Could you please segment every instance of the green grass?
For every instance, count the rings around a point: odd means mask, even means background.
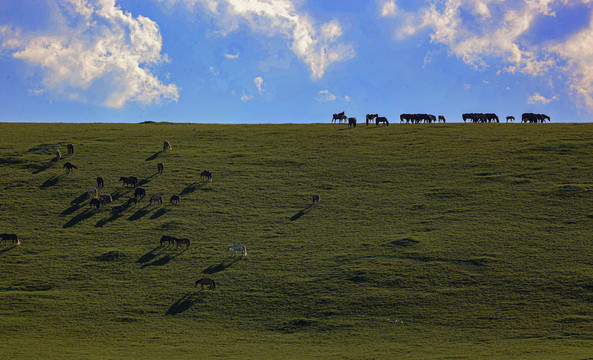
[[[580,359],[593,356],[593,207],[593,124],[475,124],[363,126],[348,130],[344,125],[62,124],[1,124],[0,132],[0,232],[19,233],[21,246],[0,245],[0,358],[288,358],[387,358]],[[148,194],[181,195],[180,205],[148,206],[147,200],[117,216],[110,209],[125,202],[134,191],[117,182],[120,176],[137,176]],[[115,203],[91,211],[85,191],[99,175],[105,178],[103,193],[113,194]],[[165,234],[192,239],[191,249],[159,248],[159,238]],[[192,288],[200,277],[213,277],[219,286],[213,291]],[[247,245],[248,257],[231,257],[225,247],[238,242]],[[75,153],[58,162],[53,161],[56,147],[66,152],[66,143],[74,143]],[[68,160],[81,170],[67,175],[61,165]],[[198,178],[202,169],[214,172],[212,183]],[[162,153],[162,141],[169,139],[174,149]],[[321,203],[311,206],[311,195],[321,194]],[[157,174],[157,162],[165,163],[164,175]]]

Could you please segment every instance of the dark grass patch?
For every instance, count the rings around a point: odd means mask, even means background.
[[[102,254],[95,259],[98,261],[104,262],[117,261],[123,258],[125,256],[119,251],[109,251],[109,252]]]
[[[411,246],[415,245],[419,243],[420,242],[411,238],[404,238],[402,239],[396,240],[391,243],[392,245],[401,246]]]

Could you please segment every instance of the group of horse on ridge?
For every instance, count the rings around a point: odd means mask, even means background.
[[[446,118],[442,115],[438,115],[438,117],[432,114],[414,114],[402,113],[400,116],[400,123],[412,124],[427,123],[446,123]],[[482,123],[499,123],[500,121],[499,117],[494,113],[463,113],[462,118],[463,122]],[[544,114],[527,113],[523,113],[521,123],[543,123],[546,121],[550,122],[550,117]],[[332,123],[341,123],[343,120],[348,122],[349,127],[356,127],[357,119],[354,117],[350,117],[346,116],[344,111],[332,115]],[[366,114],[366,122],[367,126],[374,118],[376,125],[383,123],[389,126],[389,122],[386,117],[381,117],[376,114]],[[506,123],[514,122],[515,118],[514,116],[506,116]]]

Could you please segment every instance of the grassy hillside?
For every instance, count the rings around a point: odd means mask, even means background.
[[[37,124],[0,124],[0,232],[18,233],[22,245],[0,244],[0,358],[351,358],[464,358],[579,359],[593,356],[593,208],[593,124],[452,124],[371,126],[349,129],[342,125]],[[166,204],[149,206],[147,199],[119,214],[111,214],[113,206],[124,204],[134,191],[117,180],[122,176],[136,176],[149,195],[162,193]],[[96,176],[105,178],[104,194],[112,194],[115,203],[92,210],[86,188],[96,185]],[[162,234],[191,239],[190,249],[158,246]],[[194,282],[204,276],[216,280],[217,290],[194,289]],[[230,256],[225,245],[245,243],[248,256]],[[80,169],[67,175],[62,165],[68,160]],[[202,170],[213,171],[212,183],[199,178]],[[180,205],[169,205],[168,198],[175,193],[181,197]],[[67,143],[74,144],[75,154],[65,156]],[[167,138],[174,148],[164,152],[161,145]],[[60,148],[65,158],[55,162],[55,148]],[[311,205],[312,194],[321,194],[320,204]],[[164,163],[164,174],[157,174],[158,162]]]

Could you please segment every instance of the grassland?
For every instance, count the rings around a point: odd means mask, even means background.
[[[114,124],[0,124],[0,232],[18,232],[22,245],[0,244],[0,359],[81,358],[221,358],[448,359],[584,359],[593,357],[593,180],[593,124],[455,124],[363,126],[348,130],[344,125],[315,124],[295,125]],[[118,215],[110,214],[112,206],[124,204],[133,192],[117,181],[122,176],[137,176],[148,194],[181,195],[180,205],[149,206],[146,200]],[[99,175],[106,179],[101,193],[111,193],[115,203],[91,211],[86,191]],[[192,239],[189,250],[158,246],[163,234]],[[249,256],[236,258],[226,252],[226,244],[245,243]],[[194,289],[195,280],[209,276],[217,281],[216,291]],[[75,145],[75,153],[55,162],[55,148],[65,153],[68,142]],[[214,172],[212,183],[198,178],[202,169]],[[67,160],[80,169],[67,175],[62,166]],[[321,194],[320,204],[311,205],[311,194]],[[164,139],[171,141],[172,150],[161,152]],[[157,174],[157,162],[165,163],[164,174]]]

